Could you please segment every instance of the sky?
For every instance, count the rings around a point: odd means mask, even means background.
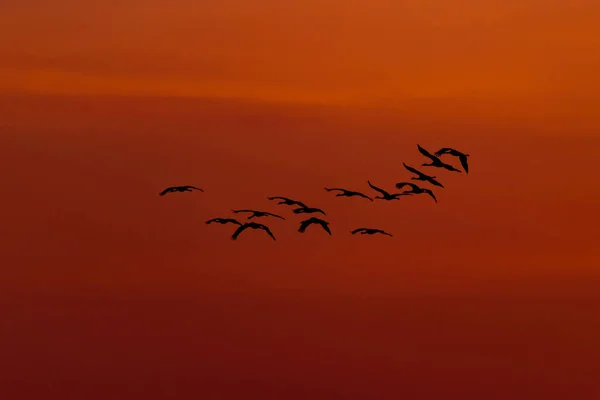
[[[600,5],[594,1],[471,1],[311,0],[298,2],[224,0],[219,2],[136,0],[106,2],[7,0],[0,9],[0,172],[5,191],[0,208],[3,266],[0,287],[0,397],[12,399],[171,399],[175,398],[258,399],[596,399],[600,395],[595,371],[600,358],[600,267],[597,162],[600,146],[600,26]],[[415,145],[432,150],[448,146],[470,153],[470,174],[434,171],[446,188],[434,188],[439,204],[422,195],[387,203],[334,197],[322,187],[339,186],[372,194],[366,180],[388,189],[410,177],[401,162],[418,167],[424,162]],[[265,220],[278,239],[274,242],[260,232],[245,232],[238,241],[228,240],[233,228],[203,224],[209,218],[230,216],[232,208],[255,208],[282,214],[287,220]],[[265,199],[275,195],[293,197],[326,211],[333,235],[315,229],[303,234],[296,232],[302,218]],[[394,237],[353,237],[348,231],[363,225],[387,230]],[[157,196],[164,187],[189,184],[201,187],[206,192]]]

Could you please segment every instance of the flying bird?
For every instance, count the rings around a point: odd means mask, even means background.
[[[283,205],[294,206],[296,205],[300,207],[308,207],[302,202],[298,201],[285,197],[277,196],[273,196],[271,197],[267,197],[268,200],[281,200],[277,202],[277,205]]]
[[[431,159],[431,163],[425,163],[421,165],[424,166],[428,166],[440,168],[443,168],[447,170],[457,172],[462,172],[450,164],[448,164],[444,163],[441,159],[434,155],[430,153],[422,147],[419,145],[417,145],[419,152],[425,156]]]
[[[244,209],[242,210],[232,210],[233,213],[251,213],[251,215],[247,218],[248,220],[257,217],[263,217],[270,216],[284,220],[285,218],[276,214],[275,214],[268,212],[252,210]]]
[[[411,193],[399,193],[391,194],[388,192],[382,189],[375,186],[369,181],[368,182],[369,186],[376,191],[377,191],[382,195],[373,197],[376,199],[389,200],[387,201],[395,200],[399,200],[400,196],[409,195],[411,195]]]
[[[274,240],[276,240],[274,236],[270,230],[267,226],[262,224],[253,222],[249,222],[242,225],[238,227],[231,237],[232,240],[236,240],[239,235],[245,230],[249,228],[254,229],[258,229],[263,230]]]
[[[442,148],[435,153],[435,156],[440,156],[446,154],[458,157],[465,172],[468,174],[468,160],[469,154],[463,153],[459,151],[452,148]]]
[[[437,181],[435,176],[430,176],[423,173],[414,168],[403,163],[404,167],[409,171],[419,176],[410,178],[414,180],[426,181],[430,183],[435,186],[444,187],[441,183]]]
[[[391,234],[379,229],[369,228],[359,228],[352,231],[351,232],[352,235],[359,233],[362,235],[366,234],[369,235],[377,234],[377,233],[389,236],[393,236]]]
[[[308,213],[320,213],[324,215],[326,215],[326,213],[322,210],[318,208],[308,207],[299,207],[301,208],[294,209],[293,212],[297,214]]]
[[[240,222],[235,219],[231,218],[214,218],[209,220],[208,220],[204,223],[208,224],[215,223],[222,224],[222,225],[230,223],[238,225],[242,225]]]
[[[179,186],[169,187],[165,189],[161,192],[158,195],[163,196],[168,193],[177,192],[188,192],[186,191],[192,192],[193,190],[197,190],[203,192],[204,192],[204,190],[200,188],[193,186],[188,186]]]
[[[411,190],[409,191],[405,191],[405,193],[420,194],[427,194],[433,198],[436,203],[437,203],[437,199],[435,195],[432,190],[426,188],[422,188],[417,185],[413,183],[407,182],[398,182],[400,183],[396,183],[395,187],[399,189],[401,189],[406,186],[410,186]]]
[[[334,195],[337,197],[354,197],[352,196],[362,197],[367,199],[371,201],[373,201],[374,200],[370,197],[362,193],[345,189],[341,188],[324,188],[325,190],[329,192],[334,191],[338,191],[340,192]]]
[[[321,219],[314,217],[312,217],[308,219],[301,222],[300,228],[298,230],[299,232],[304,233],[307,227],[311,225],[312,224],[317,224],[321,226],[329,235],[331,235],[331,231],[329,227],[329,223],[328,222]]]

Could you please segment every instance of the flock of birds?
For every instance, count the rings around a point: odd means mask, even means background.
[[[336,192],[335,197],[360,197],[372,201],[376,199],[388,201],[399,200],[401,196],[409,196],[421,194],[429,195],[437,204],[437,198],[431,189],[419,186],[412,182],[400,182],[395,184],[395,188],[403,191],[391,193],[368,182],[369,187],[380,194],[372,197],[360,192],[341,188],[323,188],[328,192]],[[270,212],[247,209],[234,209],[233,214],[249,214],[245,223],[233,218],[214,218],[206,221],[205,224],[235,224],[237,228],[230,238],[235,241],[240,234],[248,229],[263,230],[274,240],[276,239],[269,227],[263,224],[249,220],[257,218],[271,217],[286,220],[281,216]],[[446,155],[458,158],[464,171],[468,175],[468,159],[469,155],[455,149],[445,147],[432,154],[421,146],[417,145],[419,152],[431,160],[428,164],[423,162],[422,166],[440,168],[450,171],[461,173],[462,171],[448,163],[442,161],[441,157]],[[326,214],[322,209],[311,207],[300,201],[280,196],[270,196],[268,200],[277,201],[277,205],[283,205],[295,207],[292,211],[296,214]],[[404,167],[415,175],[411,180],[426,182],[436,187],[445,188],[436,178],[403,163]],[[332,234],[327,221],[316,217],[310,217],[300,223],[299,232],[303,234],[310,225],[318,225],[330,235]],[[200,187],[189,186],[176,186],[167,188],[158,195],[163,196],[169,193],[198,191],[205,192]],[[371,235],[376,234],[391,236],[393,235],[381,229],[360,227],[351,231],[351,234]],[[411,189],[403,190],[406,186]]]

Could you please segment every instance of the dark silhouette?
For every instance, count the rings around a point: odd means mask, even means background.
[[[444,187],[441,183],[436,180],[435,181],[436,176],[430,176],[423,173],[414,168],[403,163],[404,167],[409,171],[419,176],[410,178],[414,180],[426,181],[430,183],[435,186]]]
[[[242,225],[240,222],[232,218],[215,218],[208,220],[204,223],[208,224],[215,223],[222,224],[226,224],[230,223],[238,225]]]
[[[203,192],[204,192],[204,190],[200,188],[198,188],[194,186],[176,186],[172,187],[169,187],[165,189],[161,192],[158,195],[163,196],[168,193],[177,192],[192,192],[193,190],[197,190]]]
[[[322,210],[318,208],[308,207],[299,207],[301,208],[294,209],[293,212],[297,214],[308,213],[320,213],[324,215],[326,215],[326,213]]]
[[[432,190],[426,188],[422,188],[415,184],[408,182],[399,182],[401,183],[396,183],[395,187],[399,189],[401,189],[406,186],[410,186],[412,190],[408,191],[405,191],[405,193],[418,194],[427,194],[433,198],[436,203],[437,203],[437,199]]]
[[[458,172],[460,173],[461,171],[449,164],[444,163],[441,159],[434,155],[430,153],[422,147],[419,145],[417,145],[419,152],[425,156],[431,159],[431,163],[425,163],[421,165],[424,166],[428,166],[440,168],[443,168],[450,171]]]
[[[311,225],[312,224],[317,224],[321,226],[329,235],[331,235],[331,231],[329,227],[329,223],[321,219],[314,217],[312,217],[304,221],[302,221],[300,227],[298,231],[302,233],[304,233],[307,227]]]
[[[389,236],[393,236],[391,234],[379,229],[369,228],[359,228],[352,231],[351,232],[353,235],[357,233],[359,233],[362,235],[366,234],[369,235],[377,234],[377,233]]]
[[[376,199],[380,199],[389,201],[394,200],[399,200],[400,197],[406,195],[412,195],[409,193],[397,193],[391,194],[388,192],[382,189],[375,186],[369,181],[368,182],[369,186],[376,191],[378,191],[382,195],[373,197]]]
[[[233,213],[249,213],[253,214],[251,215],[247,218],[248,220],[257,217],[263,217],[270,216],[285,220],[285,218],[276,214],[275,214],[268,212],[259,211],[253,210],[244,209],[242,210],[232,210]]]
[[[267,199],[272,200],[281,200],[276,203],[279,205],[285,205],[292,206],[297,205],[300,207],[308,207],[302,202],[298,201],[285,197],[275,196],[271,196],[273,197],[267,197]]]
[[[274,236],[270,230],[267,226],[262,224],[253,222],[249,222],[242,225],[238,227],[231,237],[232,240],[236,240],[239,235],[245,230],[248,228],[264,230],[273,240],[276,240]]]
[[[435,153],[435,156],[440,156],[446,154],[458,157],[465,172],[468,174],[468,160],[469,154],[463,153],[459,151],[452,148],[442,148]]]
[[[334,195],[337,197],[351,197],[356,196],[365,198],[371,201],[373,201],[374,200],[370,197],[362,193],[341,188],[324,188],[325,190],[329,192],[333,191],[337,191],[341,192]]]

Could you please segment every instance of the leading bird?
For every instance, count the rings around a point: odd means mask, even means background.
[[[430,159],[431,159],[431,163],[423,163],[422,166],[428,166],[440,168],[443,168],[450,171],[458,172],[460,173],[461,171],[449,164],[444,163],[441,159],[434,155],[430,153],[429,152],[419,145],[417,145],[419,152]]]
[[[445,154],[452,155],[450,156],[458,157],[461,164],[466,174],[467,173],[468,174],[469,167],[468,164],[468,160],[469,154],[464,153],[459,151],[452,148],[442,148],[435,153],[435,156],[441,156]]]

